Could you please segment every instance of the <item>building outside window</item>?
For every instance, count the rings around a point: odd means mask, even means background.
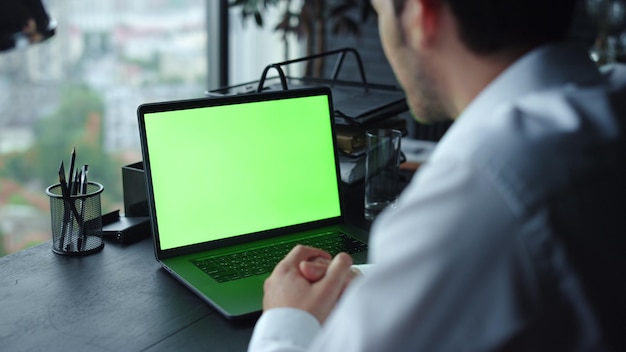
[[[50,14],[58,23],[56,35],[49,40],[27,48],[0,53],[0,256],[50,240],[49,200],[45,194],[45,187],[58,182],[58,169],[62,159],[67,166],[72,148],[76,148],[77,165],[89,164],[89,179],[104,184],[102,199],[103,213],[122,208],[121,166],[142,160],[136,118],[137,105],[148,102],[202,97],[208,86],[208,42],[207,7],[211,0],[111,0],[57,0],[44,2]],[[252,23],[244,24],[238,14],[231,10],[231,54],[234,58],[229,71],[232,84],[257,79],[265,65],[285,59],[279,39],[273,36],[270,29],[260,30]],[[251,57],[257,57],[253,63],[246,62]]]

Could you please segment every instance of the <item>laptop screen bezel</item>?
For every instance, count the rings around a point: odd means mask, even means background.
[[[329,116],[332,134],[336,137],[336,129],[333,116],[334,111],[332,103],[331,90],[326,87],[308,88],[224,96],[150,103],[140,105],[137,110],[141,145],[146,182],[148,203],[156,258],[160,260],[172,257],[254,241],[307,230],[314,228],[341,224],[345,222],[344,216],[345,212],[341,186],[338,151],[336,138],[332,138],[336,176],[337,191],[339,199],[339,216],[313,221],[306,223],[269,230],[250,233],[228,238],[210,241],[168,249],[162,249],[159,232],[154,196],[150,163],[150,152],[147,143],[145,116],[147,114],[185,109],[191,109],[225,105],[315,96],[325,96],[328,102]]]

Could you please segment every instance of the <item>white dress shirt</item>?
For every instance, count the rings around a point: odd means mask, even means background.
[[[561,239],[558,215],[563,211],[572,219],[564,222],[575,231],[593,226],[596,215],[583,216],[575,209],[588,209],[580,206],[601,203],[593,197],[617,186],[600,171],[612,169],[619,160],[624,161],[624,122],[619,122],[615,115],[624,115],[624,89],[601,75],[582,49],[560,44],[538,48],[521,58],[487,86],[459,117],[439,143],[428,163],[421,168],[400,198],[397,207],[384,212],[372,226],[369,261],[375,265],[349,286],[323,327],[308,313],[295,309],[282,308],[265,311],[256,325],[248,351],[476,351],[511,350],[533,351],[604,350],[606,343],[599,321]],[[591,192],[581,190],[591,184]]]

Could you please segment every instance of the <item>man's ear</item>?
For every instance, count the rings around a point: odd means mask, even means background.
[[[402,15],[403,27],[407,36],[408,41],[414,49],[424,49],[432,46],[436,39],[439,32],[439,28],[442,5],[440,0],[407,0]]]

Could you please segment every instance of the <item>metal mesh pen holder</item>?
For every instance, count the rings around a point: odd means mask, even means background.
[[[102,235],[101,201],[100,197],[104,186],[95,182],[88,182],[86,194],[74,195],[64,200],[60,184],[50,186],[45,190],[50,199],[50,205],[52,232],[52,252],[59,254],[73,256],[82,256],[98,252],[104,247]]]

